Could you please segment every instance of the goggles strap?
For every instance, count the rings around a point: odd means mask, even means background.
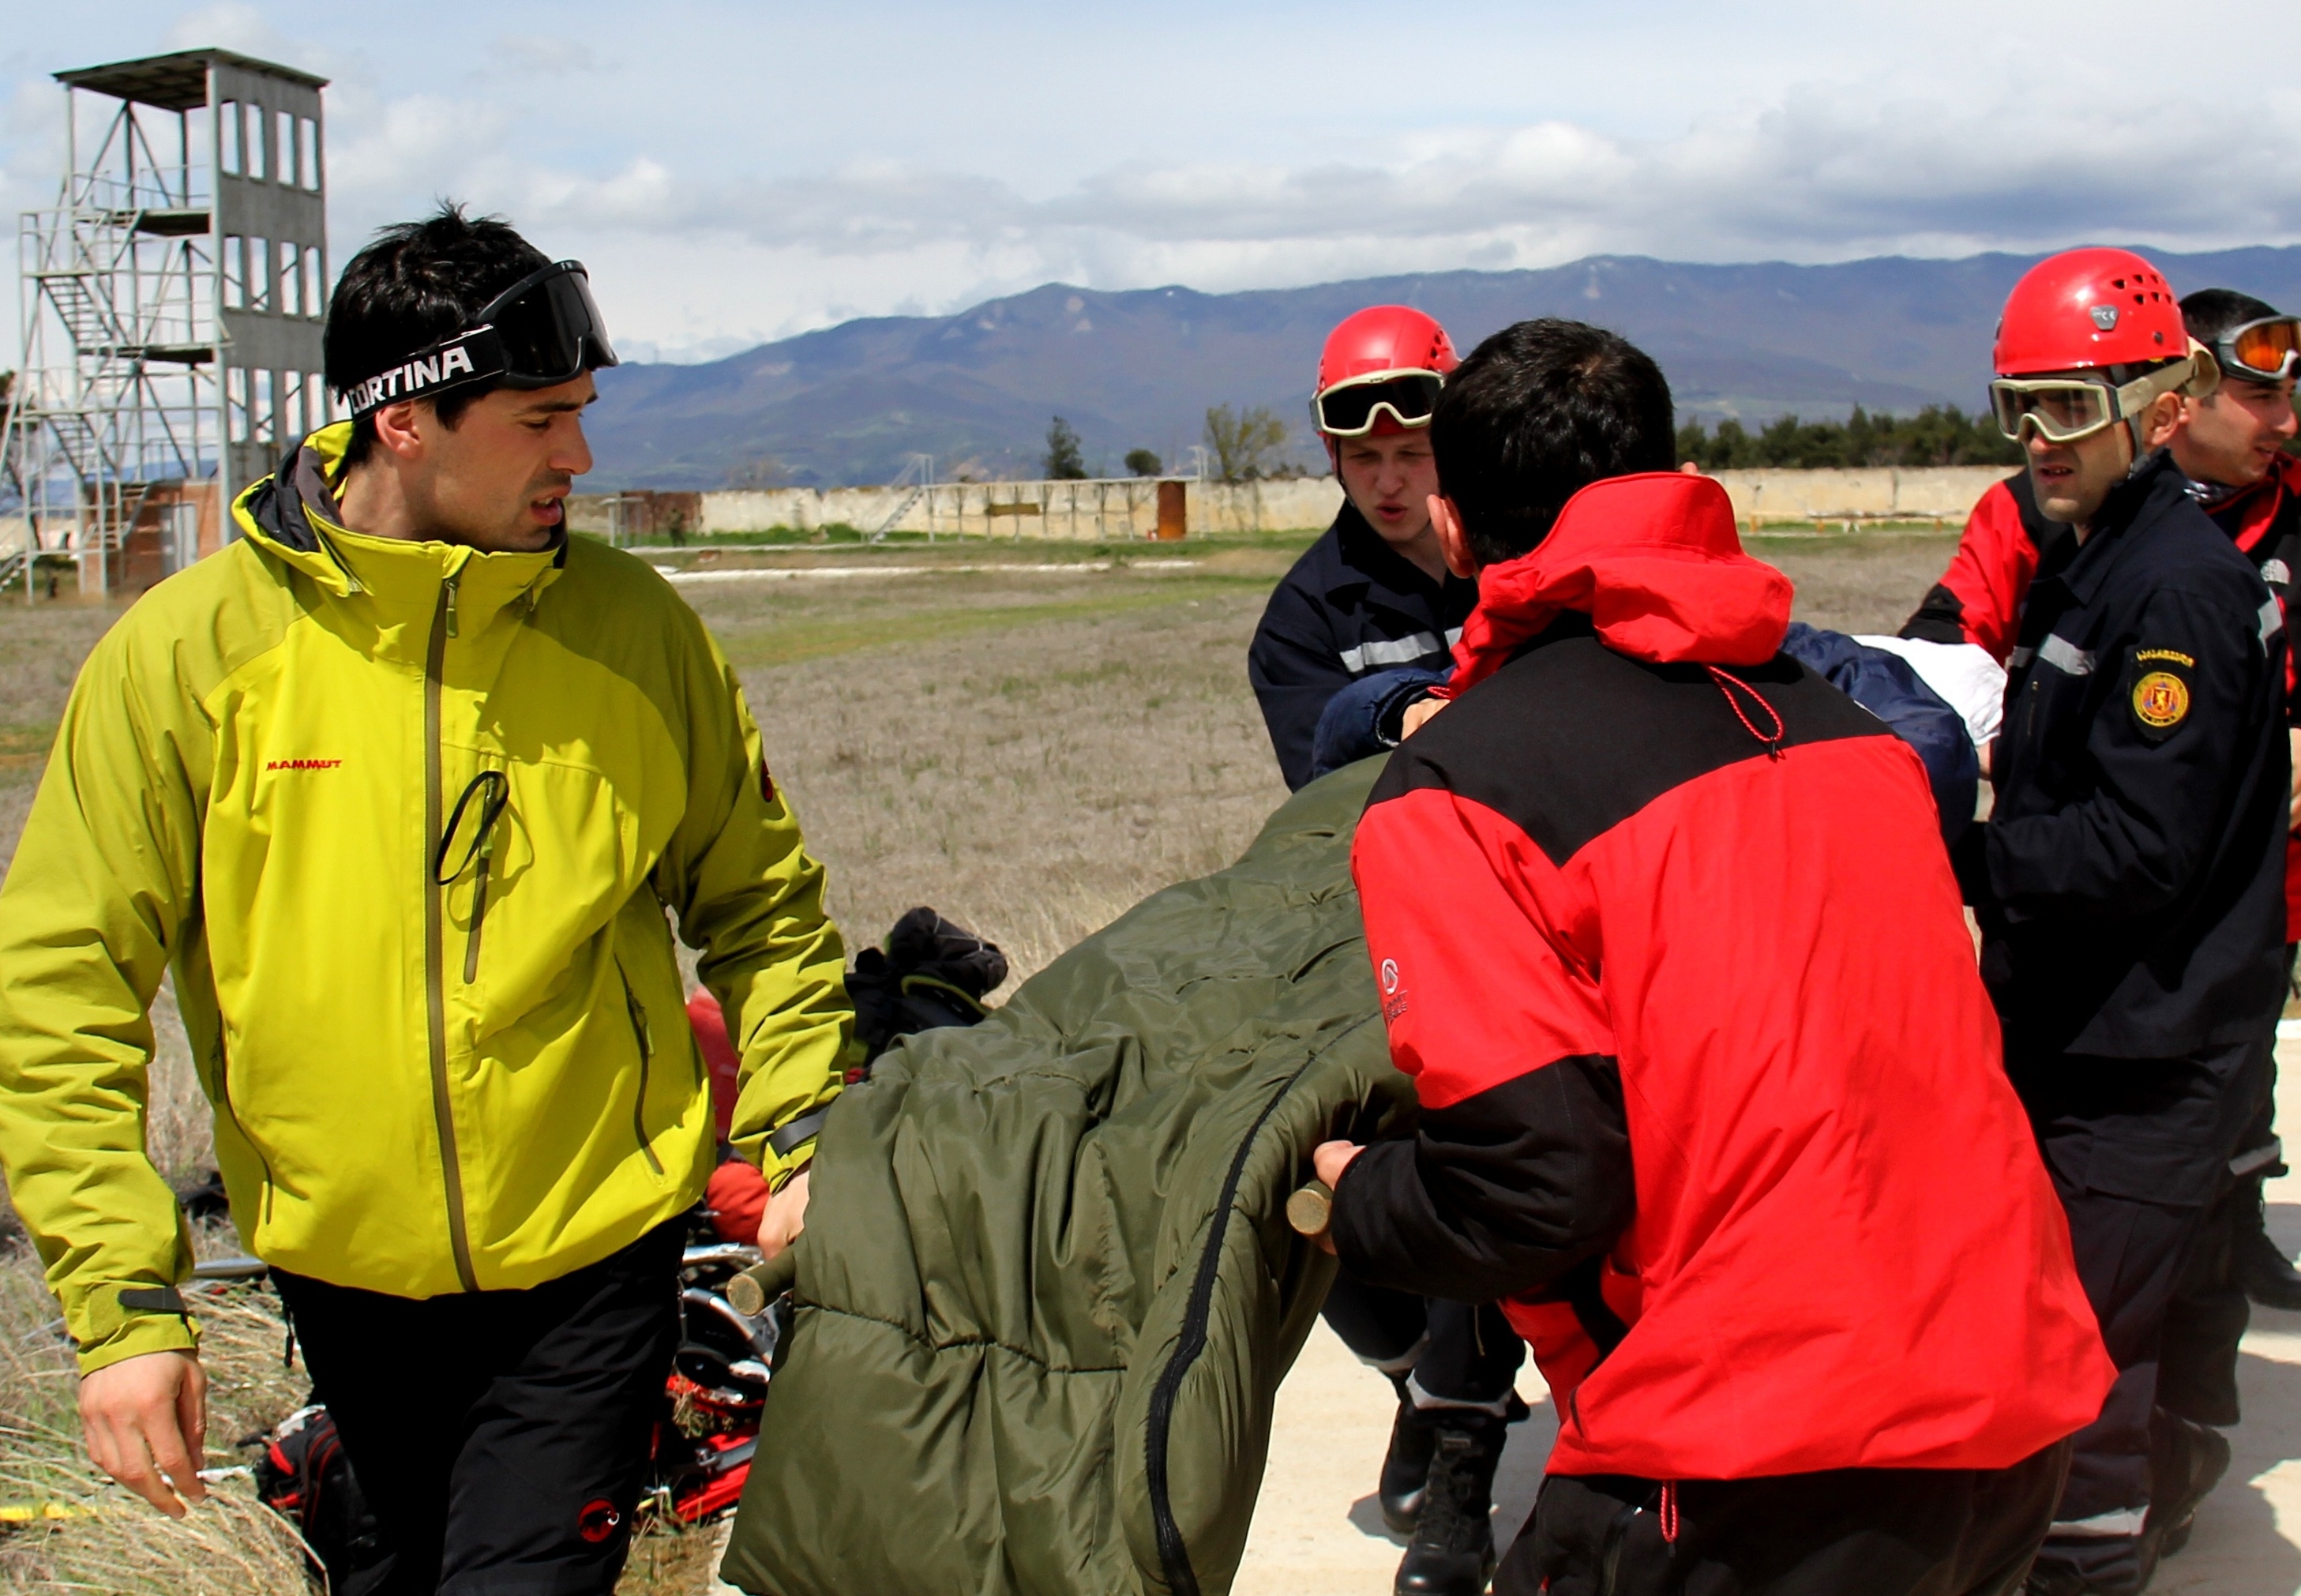
[[[400,400],[436,397],[449,391],[499,379],[507,370],[500,338],[492,326],[481,326],[436,342],[398,363],[352,385],[338,397],[356,418]]]

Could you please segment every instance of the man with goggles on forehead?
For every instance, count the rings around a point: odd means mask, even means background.
[[[2213,391],[2213,356],[2191,339],[2162,275],[2124,250],[2085,249],[2050,258],[2023,277],[2008,300],[1997,337],[1992,403],[2001,427],[2026,450],[2028,497],[2044,521],[2064,529],[2017,597],[2004,718],[1993,754],[1994,811],[1953,848],[1959,877],[1983,927],[1982,971],[2002,1018],[2007,1070],[2029,1112],[2068,1218],[2078,1268],[2119,1375],[2097,1420],[2079,1434],[2070,1479],[2029,1586],[2038,1596],[2131,1596],[2188,1538],[2196,1508],[2229,1463],[2229,1445],[2194,1408],[2167,1338],[2168,1322],[2267,1077],[2274,1020],[2283,999],[2284,856],[2289,780],[2283,624],[2260,574],[2200,510],[2169,447],[2187,404]]]
[[[1428,501],[1438,490],[1427,431],[1438,389],[1457,358],[1443,330],[1429,315],[1405,306],[1376,306],[1353,313],[1333,330],[1322,351],[1312,405],[1314,426],[1326,447],[1345,499],[1333,524],[1301,556],[1273,593],[1249,651],[1249,673],[1289,788],[1396,743],[1404,710],[1449,668],[1452,644],[1476,600],[1476,584],[1448,572],[1430,526]]]
[[[1352,314],[1334,329],[1322,351],[1311,410],[1346,497],[1335,522],[1274,590],[1249,653],[1249,673],[1289,788],[1397,744],[1405,710],[1445,679],[1460,628],[1477,601],[1476,581],[1449,572],[1431,524],[1429,502],[1440,490],[1427,430],[1444,377],[1459,362],[1438,322],[1409,306],[1376,306]],[[1525,1347],[1497,1307],[1445,1303],[1343,1278],[1336,1280],[1324,1311],[1329,1324],[1358,1357],[1390,1379],[1400,1401],[1376,1493],[1388,1527],[1412,1538],[1394,1583],[1398,1592],[1477,1596],[1491,1559],[1491,1485],[1508,1425],[1527,1414],[1513,1387]]]
[[[579,264],[549,262],[507,226],[448,211],[387,230],[349,263],[329,307],[326,373],[354,417],[312,433],[232,506],[239,539],[155,589],[111,630],[81,672],[0,902],[0,1162],[79,1351],[79,1403],[94,1460],[167,1513],[202,1495],[204,1411],[197,1321],[180,1288],[193,1263],[172,1194],[144,1155],[143,1108],[155,992],[169,973],[215,1118],[215,1151],[241,1238],[265,1263],[383,1538],[354,1588],[372,1595],[613,1591],[676,1341],[683,1224],[717,1160],[711,1099],[690,1038],[668,911],[740,1040],[745,1075],[731,1134],[774,1185],[760,1245],[777,1251],[799,1228],[816,1129],[839,1084],[851,1024],[839,937],[734,676],[690,608],[644,563],[565,531],[565,496],[590,464],[579,418],[613,354]]]

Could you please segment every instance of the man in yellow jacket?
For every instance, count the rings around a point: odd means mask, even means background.
[[[233,506],[240,540],[152,591],[112,629],[84,666],[0,900],[0,1165],[78,1345],[87,1440],[96,1463],[168,1512],[200,1495],[203,1395],[196,1324],[177,1291],[193,1260],[173,1198],[143,1150],[150,1002],[172,969],[238,1225],[289,1305],[316,1384],[395,1550],[388,1591],[607,1592],[616,1578],[676,1328],[680,1216],[699,1199],[715,1152],[707,1077],[688,1033],[667,911],[729,1017],[746,1069],[733,1137],[779,1188],[761,1237],[773,1249],[798,1229],[815,1129],[836,1090],[852,1021],[819,865],[807,855],[732,673],[694,614],[646,564],[565,532],[565,496],[590,463],[579,417],[611,352],[580,265],[550,263],[506,226],[448,211],[385,232],[348,265],[329,312],[327,374],[356,417],[315,433]]]

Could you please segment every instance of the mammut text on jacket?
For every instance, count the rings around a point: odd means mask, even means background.
[[[749,1068],[735,1139],[782,1168],[766,1137],[833,1094],[849,1029],[841,943],[821,908],[822,876],[771,776],[734,678],[691,610],[644,564],[580,538],[532,555],[364,538],[337,525],[329,480],[349,423],[325,430],[235,506],[244,540],[156,588],[110,631],[83,669],[0,900],[0,1159],[88,1368],[192,1341],[182,1317],[142,1307],[190,1269],[172,1194],[145,1158],[142,1116],[152,997],[170,967],[216,1127],[217,1154],[242,1234],[267,1262],[328,1282],[412,1297],[533,1285],[607,1256],[696,1201],[714,1157],[710,1098],[687,1028],[667,907],[732,1019]]]
[[[1360,823],[1353,858],[1393,1057],[1415,1079],[1424,1112],[1416,1141],[1374,1144],[1351,1165],[1336,1191],[1335,1233],[1345,1268],[1376,1282],[1468,1299],[1504,1297],[1561,1407],[1552,1472],[1724,1480],[1854,1467],[2004,1468],[2091,1421],[2113,1375],[2071,1264],[2067,1227],[2010,1084],[1919,762],[1886,727],[1778,648],[1788,619],[1787,581],[1740,553],[1726,495],[1714,482],[1669,473],[1609,480],[1578,494],[1534,554],[1487,571],[1457,660],[1460,696],[1393,755]]]

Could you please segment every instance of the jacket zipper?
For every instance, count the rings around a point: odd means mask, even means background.
[[[475,1293],[479,1289],[469,1249],[464,1202],[449,1087],[445,1017],[443,895],[431,864],[439,852],[442,823],[441,698],[446,642],[456,631],[455,599],[457,580],[452,573],[443,581],[431,631],[424,673],[425,765],[423,866],[425,959],[429,1056],[435,1122],[440,1152],[452,1251],[462,1289]]]
[[[616,971],[623,987],[627,1010],[640,1053],[639,1087],[633,1111],[633,1128],[640,1149],[653,1172],[659,1177],[665,1173],[649,1143],[643,1118],[651,1069],[652,1049],[651,1033],[644,1007],[640,1005],[618,959]]]

